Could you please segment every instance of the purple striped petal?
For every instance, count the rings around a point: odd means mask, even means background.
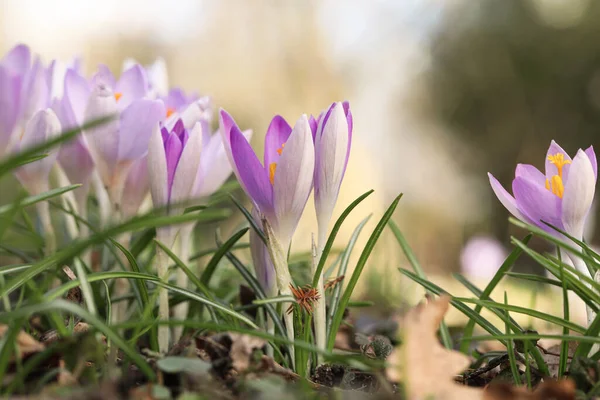
[[[591,146],[585,150],[585,152],[589,159],[591,163],[594,173],[594,174],[597,178],[597,161],[595,153],[593,146]]]
[[[509,193],[491,173],[488,173],[490,184],[496,196],[503,206],[515,217],[523,221],[532,222],[519,211],[515,198]]]
[[[560,153],[564,154],[564,159],[571,161],[571,158],[553,139],[546,154],[545,165],[545,174],[547,179],[551,180],[553,176],[558,174],[558,170],[556,166],[549,161],[548,156],[554,155]],[[570,166],[570,164],[566,164],[563,166],[562,179],[565,184],[567,183]]]
[[[282,116],[277,115],[272,120],[269,126],[265,137],[264,158],[264,166],[267,171],[272,163],[277,163],[280,157],[282,151],[282,147],[286,142],[292,131],[292,129]]]
[[[239,180],[247,194],[262,214],[271,214],[273,211],[273,188],[269,180],[268,175],[247,140],[237,126],[233,125],[231,129],[230,137],[231,153],[237,170],[239,175]]]
[[[123,73],[117,83],[116,83],[114,91],[121,94],[118,104],[120,110],[123,110],[127,107],[134,101],[144,98],[148,92],[148,81],[144,70],[140,65],[136,65]]]
[[[273,228],[282,247],[287,249],[305,206],[313,186],[313,180],[315,160],[314,149],[312,134],[307,117],[303,115],[296,123],[283,151],[275,172],[273,189],[276,224]]]
[[[147,152],[149,140],[154,128],[162,118],[165,112],[163,103],[159,100],[153,100],[143,99],[135,101],[121,113],[120,120],[119,145],[119,160],[134,160],[143,157]]]
[[[202,145],[202,137],[201,124],[197,123],[189,134],[189,139],[183,149],[175,173],[172,186],[170,200],[171,203],[180,203],[191,199],[192,193],[198,172],[201,157]],[[188,136],[187,130],[184,135]]]
[[[521,177],[534,183],[538,185],[544,186],[546,181],[545,175],[540,172],[537,168],[532,165],[526,164],[518,164],[516,168],[515,175],[517,177]]]
[[[562,223],[565,231],[580,240],[583,238],[584,227],[587,216],[594,198],[596,182],[596,175],[592,163],[587,154],[583,150],[579,150],[573,161],[571,168],[571,177],[565,186],[564,195],[562,201]]]
[[[561,213],[561,199],[548,190],[544,187],[521,177],[516,177],[513,181],[513,191],[519,211],[530,219],[534,224],[552,234],[556,234],[556,231],[545,224],[542,221],[553,225],[558,228],[562,228]]]

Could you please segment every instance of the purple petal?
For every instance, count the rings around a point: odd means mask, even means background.
[[[74,184],[87,182],[93,171],[94,167],[94,163],[85,143],[85,139],[82,135],[62,145],[59,154],[59,161],[71,183]]]
[[[193,192],[194,186],[199,169],[202,149],[202,137],[201,124],[197,123],[195,127],[190,131],[188,144],[185,143],[174,176],[170,199],[171,203],[180,203],[191,199]],[[184,132],[187,136],[187,131]]]
[[[595,175],[597,178],[597,161],[595,153],[593,146],[591,146],[585,150],[585,152],[589,159],[591,163]]]
[[[532,165],[526,164],[518,164],[516,168],[515,175],[517,177],[521,177],[525,179],[529,180],[538,185],[545,186],[546,180],[545,175],[540,172],[537,168]]]
[[[545,224],[542,221],[562,229],[561,212],[561,199],[548,190],[543,186],[534,183],[521,177],[516,177],[513,181],[513,191],[518,209],[536,225],[550,233],[556,234],[556,231]]]
[[[144,157],[134,162],[129,171],[125,183],[121,201],[121,211],[126,219],[130,218],[136,215],[140,206],[148,194],[149,187],[148,164],[146,157]]]
[[[70,115],[66,116],[70,119],[70,124],[66,127],[69,128],[82,125],[85,110],[91,91],[90,85],[86,79],[73,69],[70,69],[66,71],[64,86],[64,100],[68,105],[67,111]]]
[[[282,248],[287,248],[301,216],[313,186],[313,180],[315,161],[314,145],[312,139],[312,134],[307,118],[304,114],[296,123],[283,151],[275,172],[273,185],[275,213],[277,220],[274,229]]]
[[[552,177],[553,176],[558,174],[558,168],[548,160],[548,156],[555,155],[561,152],[564,156],[564,159],[571,161],[571,158],[553,139],[546,154],[545,165],[545,174],[547,179],[551,181]],[[566,185],[568,178],[568,173],[570,168],[570,164],[566,164],[563,166],[562,179]]]
[[[44,68],[38,57],[35,62],[32,68],[25,77],[21,91],[21,102],[22,118],[26,121],[30,119],[36,111],[47,108],[50,104],[50,89]]]
[[[30,67],[31,63],[31,56],[30,49],[25,45],[21,44],[12,48],[0,61],[0,65],[8,69],[11,74],[16,74],[21,75],[25,74]]]
[[[148,147],[149,140],[154,128],[159,122],[164,114],[164,104],[159,100],[153,100],[144,99],[135,101],[121,113],[120,120],[119,145],[119,160],[134,160],[140,158],[146,154]]]
[[[5,67],[0,66],[0,156],[6,152],[9,143],[16,125],[19,113],[20,95],[20,90],[21,78],[17,76],[12,76]]]
[[[515,198],[507,192],[504,188],[500,183],[492,174],[488,173],[490,184],[495,194],[498,199],[507,210],[515,217],[523,221],[530,222],[519,210]]]
[[[222,137],[218,132],[210,137],[208,143],[203,145],[202,155],[200,161],[200,168],[194,190],[195,195],[201,198],[207,197],[211,195],[225,182],[232,172],[232,168],[227,156],[223,143]]]
[[[129,106],[134,101],[144,98],[148,92],[148,83],[146,75],[143,69],[140,65],[136,65],[131,68],[123,72],[115,87],[115,93],[121,93],[121,97],[118,102],[119,109],[122,110]]]
[[[318,127],[318,123],[317,119],[315,119],[313,115],[310,115],[308,121],[309,119],[309,123],[311,130],[313,138],[313,143],[315,140],[315,138]]]
[[[264,214],[268,214],[272,212],[273,208],[273,188],[270,183],[268,175],[248,142],[238,127],[234,125],[231,130],[230,137],[231,153],[237,170],[239,174],[239,179],[240,183],[257,208]]]
[[[105,86],[115,92],[116,81],[113,74],[107,66],[103,64],[99,64],[97,73],[92,77],[92,86],[96,87],[97,86]]]
[[[182,144],[180,140],[176,134],[172,133],[169,136],[169,137],[165,143],[165,152],[167,171],[167,177],[168,197],[168,201],[170,201],[171,195],[171,191],[175,174],[175,171],[179,162],[183,148]]]
[[[348,135],[349,133],[348,148],[346,158],[346,165],[348,163],[351,148],[353,132],[353,119],[349,103],[348,101],[347,101],[342,102],[342,103],[347,120],[348,126]],[[344,169],[346,168],[345,166]]]
[[[282,116],[277,115],[272,120],[269,126],[265,137],[264,160],[264,166],[267,172],[271,163],[277,163],[280,157],[282,147],[288,139],[292,131],[292,129]]]
[[[572,164],[572,174],[564,189],[564,195],[562,201],[562,222],[565,231],[578,239],[582,240],[586,219],[594,198],[596,182],[596,175],[592,163],[585,151],[579,150]]]

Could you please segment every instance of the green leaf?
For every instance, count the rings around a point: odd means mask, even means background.
[[[223,256],[227,254],[232,248],[238,240],[245,235],[249,228],[245,228],[232,235],[217,251],[211,259],[207,265],[201,276],[200,280],[204,286],[208,286],[212,276]]]
[[[259,236],[265,245],[267,244],[266,238],[262,229],[257,223],[254,219],[251,214],[234,196],[230,195],[230,197],[235,206],[240,210],[253,229]]]
[[[65,193],[73,190],[81,186],[81,184],[77,184],[69,186],[53,189],[38,195],[35,195],[26,197],[20,201],[14,202],[0,207],[0,215],[7,214],[13,212],[17,208],[30,206],[40,202],[48,200],[61,195]]]
[[[349,302],[353,291],[374,247],[388,222],[392,216],[403,194],[400,194],[391,204],[375,228],[367,242],[360,256],[347,287],[340,299],[339,306],[336,311],[331,325],[331,329],[328,336],[327,349],[332,350],[335,342],[335,338],[342,321],[344,312]],[[332,244],[328,239],[328,245]],[[322,266],[320,261],[321,269],[322,271]]]

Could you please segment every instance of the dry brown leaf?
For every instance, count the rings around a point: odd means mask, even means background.
[[[470,362],[468,357],[456,351],[448,350],[441,346],[436,335],[439,325],[448,309],[450,298],[447,296],[443,296],[438,299],[423,303],[411,309],[405,316],[402,323],[403,344],[401,348],[402,374],[408,399],[413,400],[431,398],[438,400],[474,400],[483,399],[483,390],[468,387],[455,383],[453,378],[467,367]]]
[[[255,349],[260,349],[267,343],[264,339],[236,333],[229,333],[232,343],[230,355],[234,369],[239,372],[245,371],[249,366],[251,361],[250,359],[252,354]]]
[[[575,399],[575,385],[571,380],[549,381],[541,384],[532,392],[522,387],[517,387],[507,384],[492,384],[484,389],[467,387],[454,381],[454,377],[465,370],[470,361],[468,357],[456,351],[446,349],[439,343],[436,333],[443,318],[449,307],[450,296],[444,296],[426,303],[420,304],[409,311],[402,321],[403,344],[400,348],[396,360],[401,362],[402,369],[401,374],[406,389],[407,399],[412,400],[419,400],[429,398],[433,398],[437,400],[543,400],[547,399],[568,400]]]
[[[34,339],[31,335],[21,330],[17,336],[17,345],[18,353],[22,356],[42,351],[45,349],[45,345]],[[4,337],[4,335],[8,332],[9,328],[8,325],[0,324],[0,338]]]

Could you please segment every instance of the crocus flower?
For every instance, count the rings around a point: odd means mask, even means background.
[[[565,238],[543,222],[545,222],[565,231],[572,236],[581,240],[583,235],[586,219],[594,197],[597,174],[597,162],[594,150],[590,147],[584,151],[580,149],[573,160],[558,144],[552,141],[547,153],[545,167],[545,175],[531,165],[521,164],[517,165],[515,177],[512,183],[513,196],[508,193],[492,175],[488,174],[492,188],[500,201],[516,218],[536,226],[564,240]],[[587,268],[579,263],[580,259],[573,261],[581,271],[587,273]]]
[[[478,235],[469,239],[461,251],[460,257],[461,271],[469,276],[485,279],[493,277],[508,255],[506,248],[498,240],[493,237],[484,235]]]
[[[55,113],[50,109],[45,109],[37,112],[28,122],[25,127],[24,133],[15,145],[15,151],[20,151],[43,143],[60,134],[61,129],[61,125]],[[18,168],[15,173],[16,177],[27,191],[31,194],[39,194],[49,190],[49,185],[48,180],[50,171],[58,155],[58,150],[54,148],[49,150],[44,158],[24,165]]]
[[[308,118],[304,115],[298,120],[293,128],[280,116],[274,117],[266,133],[264,153],[264,165],[260,162],[249,143],[230,115],[222,109],[220,114],[223,142],[235,174],[240,184],[259,212],[268,221],[279,244],[283,249],[287,249],[312,189],[314,165],[314,147]]]
[[[196,178],[200,161],[200,154],[202,147],[202,137],[201,126],[198,122],[189,133],[180,119],[170,131],[164,127],[160,129],[156,127],[150,141],[148,153],[148,171],[150,178],[150,189],[154,206],[159,207],[168,206],[189,200]]]
[[[121,192],[128,170],[133,162],[146,154],[153,130],[164,117],[165,111],[163,102],[159,100],[152,100],[144,98],[147,92],[147,82],[143,71],[140,66],[135,66],[125,72],[117,82],[107,68],[101,67],[99,73],[93,78],[92,91],[84,115],[84,121],[91,121],[102,117],[118,115],[118,118],[90,129],[86,132],[91,154],[103,182],[108,189],[113,202],[118,203],[121,197]]]
[[[169,91],[169,83],[167,67],[165,60],[161,57],[157,57],[153,63],[144,67],[148,80],[150,95],[150,97],[155,98],[166,96]],[[138,64],[136,60],[132,58],[127,58],[123,64],[123,72]]]
[[[314,194],[315,206],[319,231],[319,247],[322,248],[325,244],[327,230],[337,199],[348,161],[351,146],[352,132],[352,116],[348,102],[338,103],[332,104],[325,114],[320,117],[315,134],[315,159],[314,182]]]
[[[0,60],[0,157],[6,154],[14,132],[19,121],[21,105],[22,88],[25,76],[29,71],[31,63],[31,55],[28,47],[23,45],[17,45]]]
[[[277,292],[275,269],[267,247],[258,234],[254,230],[250,230],[249,238],[251,255],[257,279],[265,293],[267,297],[275,296]],[[259,226],[261,225],[260,215],[256,209],[252,209],[252,216]]]

